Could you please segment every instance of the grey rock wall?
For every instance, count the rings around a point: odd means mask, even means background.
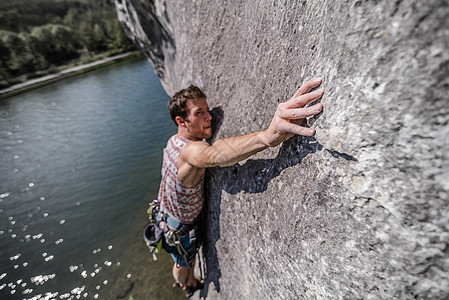
[[[449,3],[444,0],[410,1],[393,0],[360,1],[328,0],[304,1],[181,1],[117,0],[119,18],[127,31],[153,63],[166,91],[171,94],[193,82],[204,88],[216,116],[217,138],[243,134],[266,128],[278,103],[289,99],[302,82],[316,76],[324,77],[323,114],[308,121],[318,130],[314,138],[295,137],[276,148],[269,149],[233,167],[211,169],[207,172],[205,217],[207,236],[203,249],[207,275],[207,288],[201,292],[211,299],[449,299],[449,210],[448,206],[449,178],[448,146],[449,128]]]

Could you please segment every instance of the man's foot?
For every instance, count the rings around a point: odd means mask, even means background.
[[[189,286],[185,287],[186,294],[185,294],[187,298],[189,298],[193,296],[193,295],[196,291],[204,288],[204,285],[202,281],[198,280],[196,280],[196,285],[191,287]]]

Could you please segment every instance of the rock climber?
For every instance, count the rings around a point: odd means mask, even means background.
[[[301,126],[305,118],[320,113],[323,107],[321,103],[306,107],[311,102],[320,98],[324,94],[324,89],[311,90],[321,84],[321,78],[314,78],[303,84],[296,92],[291,99],[283,103],[279,104],[268,128],[264,130],[245,135],[220,139],[210,144],[204,140],[212,137],[211,116],[205,93],[199,88],[193,85],[176,93],[170,99],[168,105],[171,118],[177,126],[177,133],[169,139],[163,153],[162,178],[158,195],[158,199],[160,203],[160,218],[164,221],[162,226],[165,232],[171,231],[170,235],[165,235],[167,242],[165,249],[170,252],[175,263],[172,270],[175,281],[174,286],[181,286],[186,292],[186,296],[190,298],[196,290],[203,288],[203,283],[194,276],[195,256],[198,250],[197,230],[195,230],[195,221],[203,206],[204,199],[203,190],[204,175],[207,168],[217,166],[229,166],[247,158],[254,154],[267,148],[276,146],[296,134],[307,136],[312,136],[316,131],[312,128]]]

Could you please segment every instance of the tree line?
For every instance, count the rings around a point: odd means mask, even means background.
[[[135,49],[133,44],[124,33],[118,21],[113,0],[0,0],[0,88],[31,78],[57,71],[57,66],[66,65],[75,61],[81,62],[90,60],[101,53],[105,56],[116,54]]]

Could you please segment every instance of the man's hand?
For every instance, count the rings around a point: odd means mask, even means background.
[[[308,81],[300,87],[289,101],[279,104],[276,112],[268,128],[262,132],[260,137],[265,145],[270,146],[275,146],[288,139],[295,134],[306,136],[311,136],[315,134],[315,129],[300,126],[305,118],[311,116],[318,114],[323,108],[322,104],[318,103],[309,107],[304,107],[309,103],[320,98],[324,94],[324,89],[321,88],[310,93],[311,89],[321,84],[322,78],[315,78]]]

